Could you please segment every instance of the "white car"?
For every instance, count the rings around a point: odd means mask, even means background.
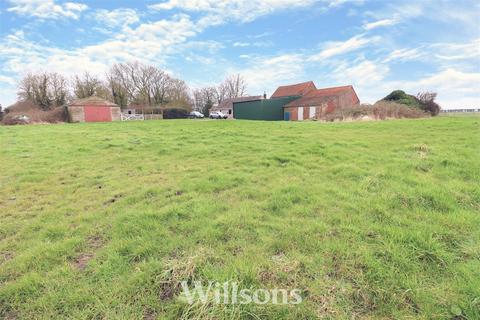
[[[201,113],[197,111],[192,111],[191,113],[190,111],[189,117],[193,119],[200,118],[200,119],[205,117],[204,116],[202,113]]]
[[[210,113],[209,117],[212,119],[227,119],[228,117],[228,116],[219,111],[214,111]]]

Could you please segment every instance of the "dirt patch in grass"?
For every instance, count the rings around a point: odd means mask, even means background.
[[[143,316],[143,320],[152,320],[156,319],[156,313],[155,311],[151,309],[148,309],[144,311]]]
[[[316,307],[315,312],[317,316],[321,319],[326,318],[334,318],[338,315],[334,306],[335,302],[335,298],[338,293],[338,288],[334,286],[328,288],[324,294],[318,295],[309,295],[308,300],[313,302]]]
[[[100,235],[95,235],[90,237],[89,237],[87,241],[87,250],[79,255],[75,260],[74,263],[74,267],[78,270],[83,271],[86,267],[89,261],[93,259],[95,256],[97,250],[102,247],[105,241],[104,240]]]
[[[165,300],[170,300],[180,292],[181,285],[181,281],[192,282],[198,280],[198,271],[200,266],[206,262],[211,255],[210,251],[209,251],[204,248],[200,248],[194,252],[196,253],[188,254],[184,254],[180,256],[174,255],[167,262],[159,283],[160,299]]]
[[[292,288],[296,288],[298,285],[298,280],[301,276],[299,275],[305,272],[303,264],[300,261],[287,257],[284,253],[280,252],[271,257],[271,264],[265,267],[261,268],[257,275],[258,279],[263,283],[268,284],[272,284]]]
[[[16,313],[12,311],[9,311],[2,315],[0,312],[0,318],[6,320],[15,320],[19,319]]]
[[[0,255],[0,265],[7,262],[12,259],[13,259],[14,256],[13,253],[9,252],[1,252]]]
[[[114,203],[119,199],[123,197],[123,194],[118,194],[116,195],[115,195],[111,198],[103,203],[105,204],[103,205],[108,205]]]

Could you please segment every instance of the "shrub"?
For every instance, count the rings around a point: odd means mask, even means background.
[[[63,107],[59,107],[49,110],[45,111],[40,107],[32,103],[27,101],[23,101],[15,104],[6,109],[2,122],[2,124],[7,125],[27,124],[32,123],[52,123],[65,122],[67,118],[65,109]]]
[[[437,95],[436,93],[429,92],[425,92],[417,94],[417,96],[410,95],[401,90],[395,90],[378,102],[384,101],[388,101],[397,103],[411,107],[417,108],[427,112],[434,116],[438,115],[440,111],[440,106],[434,101]]]
[[[429,92],[421,92],[423,93],[418,93],[416,98],[420,101],[422,106],[421,107],[424,111],[428,112],[433,116],[435,116],[439,114],[441,107],[434,101],[437,95],[437,93]]]
[[[366,118],[373,120],[379,120],[401,118],[420,118],[429,116],[429,114],[420,109],[409,107],[405,105],[394,102],[386,101],[381,100],[373,105],[365,104],[356,106],[336,108],[333,112],[325,116],[325,120],[329,121],[333,121],[337,120],[341,121],[348,120],[359,120]]]
[[[420,102],[415,96],[407,94],[404,91],[400,90],[395,90],[380,101],[390,101],[398,103],[409,106],[414,107],[420,108],[421,107],[421,103]]]

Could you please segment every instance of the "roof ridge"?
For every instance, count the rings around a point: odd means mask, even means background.
[[[347,85],[343,86],[330,87],[324,88],[318,88],[315,90],[329,90],[334,89],[349,88],[354,86],[351,85]]]
[[[300,85],[303,85],[311,83],[314,84],[314,82],[312,81],[307,81],[305,82],[297,83],[286,85],[279,86],[279,88],[282,87],[288,87]]]

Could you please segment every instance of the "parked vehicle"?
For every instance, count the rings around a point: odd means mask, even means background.
[[[186,109],[182,108],[167,108],[163,110],[163,119],[185,119],[189,117],[189,113]]]
[[[214,111],[210,113],[209,117],[212,119],[227,119],[228,117],[228,116],[219,111]]]
[[[192,111],[191,113],[190,111],[189,118],[195,119],[197,118],[201,119],[204,118],[204,115],[201,113],[197,111]]]

